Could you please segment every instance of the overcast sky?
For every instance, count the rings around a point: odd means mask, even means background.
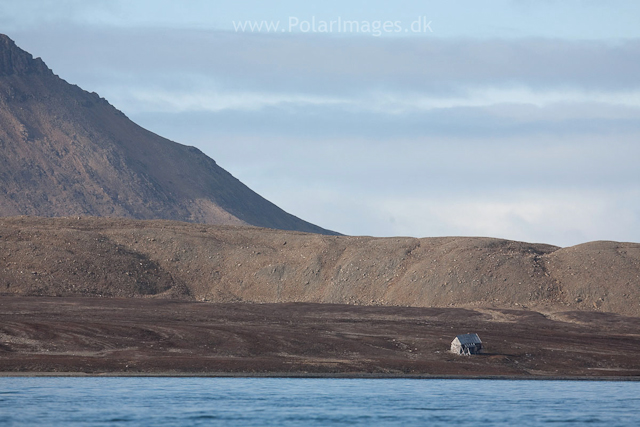
[[[451,1],[151,1],[0,1],[0,31],[12,37],[20,47],[41,58],[63,79],[98,93],[142,126],[180,143],[197,146],[251,188],[289,212],[318,225],[350,235],[488,236],[568,246],[593,240],[640,241],[640,1],[552,0]],[[265,21],[261,31],[248,29]]]

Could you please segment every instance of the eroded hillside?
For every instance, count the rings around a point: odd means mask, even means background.
[[[0,289],[3,294],[63,296],[165,297],[217,302],[311,302],[371,305],[400,305],[426,307],[473,306],[549,308],[596,310],[640,316],[640,243],[594,242],[567,248],[487,238],[386,238],[329,236],[247,227],[211,226],[162,221],[143,221],[97,218],[65,218],[55,219],[16,217],[0,219]]]

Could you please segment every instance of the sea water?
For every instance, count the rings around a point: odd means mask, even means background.
[[[208,378],[0,378],[0,426],[29,426],[36,425],[59,426],[79,425],[86,426],[196,426],[203,425],[226,426],[341,426],[476,425],[489,426],[542,425],[577,425],[640,426],[640,382],[558,381],[368,379]]]

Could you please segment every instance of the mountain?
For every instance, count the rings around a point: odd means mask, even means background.
[[[199,225],[181,222],[96,218],[15,218],[0,218],[0,295],[136,297],[173,298],[198,301],[271,303],[302,302],[390,306],[496,308],[562,311],[577,310],[617,313],[640,317],[640,243],[593,242],[566,248],[489,238],[451,237],[427,238],[385,238],[332,236],[248,227]]]
[[[172,142],[138,126],[96,93],[89,93],[59,78],[39,59],[22,50],[6,35],[0,35],[0,216],[26,215],[50,217],[86,215],[143,219],[163,219],[212,224],[243,225],[326,234],[338,234],[309,223],[287,213],[254,192],[196,148]]]

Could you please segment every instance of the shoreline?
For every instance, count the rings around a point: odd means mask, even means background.
[[[88,373],[80,372],[0,372],[0,378],[58,378],[122,378],[126,377],[139,378],[281,378],[314,379],[404,379],[427,380],[477,380],[528,381],[590,381],[633,382],[640,381],[640,376],[568,376],[496,375],[445,375],[411,374],[361,373],[288,373],[284,372],[262,373],[223,372],[205,373],[175,373],[171,372],[161,373],[150,373],[138,372],[134,373],[122,372]]]

